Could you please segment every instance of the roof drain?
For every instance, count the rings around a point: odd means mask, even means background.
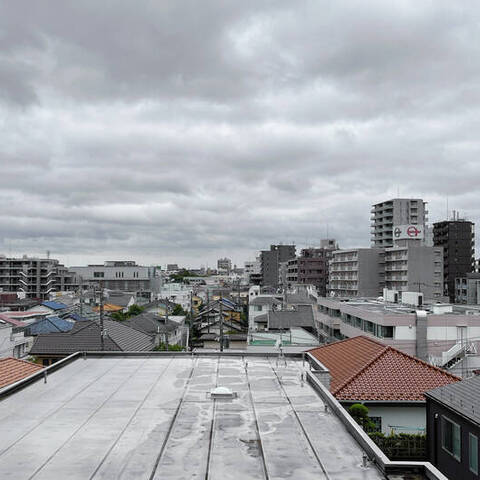
[[[210,398],[215,399],[232,399],[237,397],[237,393],[232,391],[232,390],[227,387],[219,386],[217,386],[210,391]]]

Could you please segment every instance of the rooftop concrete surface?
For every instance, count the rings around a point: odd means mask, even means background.
[[[0,401],[0,479],[179,479],[206,478],[214,480],[244,479],[365,480],[386,478],[373,466],[362,467],[362,450],[335,414],[326,412],[322,400],[310,385],[302,380],[303,361],[289,358],[281,363],[274,357],[215,356],[181,357],[81,357],[49,375],[47,383],[37,381]],[[211,399],[209,393],[216,385],[229,387],[237,396],[231,399]]]

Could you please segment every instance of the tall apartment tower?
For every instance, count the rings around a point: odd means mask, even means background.
[[[465,277],[467,273],[474,272],[475,267],[474,248],[474,223],[460,218],[455,211],[452,220],[448,220],[435,223],[433,231],[434,239],[434,245],[443,247],[443,270],[445,291],[445,295],[448,295],[451,303],[455,301],[455,278],[460,277]]]
[[[398,198],[372,205],[371,213],[371,241],[373,247],[386,248],[394,246],[394,231],[396,226],[409,225],[419,225],[423,230],[428,219],[427,216],[426,203],[421,199],[406,199]]]
[[[295,245],[271,245],[269,250],[261,251],[260,256],[262,280],[262,285],[277,288],[279,283],[279,264],[288,260],[296,256],[296,249]]]

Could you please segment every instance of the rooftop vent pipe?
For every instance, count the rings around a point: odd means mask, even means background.
[[[210,397],[213,399],[229,399],[236,398],[237,394],[227,387],[217,386],[217,387],[211,390],[210,393]]]

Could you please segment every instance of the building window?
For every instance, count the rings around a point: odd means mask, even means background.
[[[456,459],[459,461],[461,460],[461,429],[459,425],[453,422],[445,416],[442,416],[442,447]]]
[[[372,322],[365,320],[363,325],[363,329],[365,332],[374,334],[375,328],[375,324]]]
[[[469,467],[472,472],[477,475],[478,473],[478,437],[470,433],[469,436]]]
[[[378,416],[373,416],[368,419],[374,424],[373,431],[381,432],[382,430],[382,418]]]
[[[394,326],[379,326],[380,334],[379,336],[383,338],[394,338]]]
[[[104,278],[104,272],[94,272],[94,278]]]

